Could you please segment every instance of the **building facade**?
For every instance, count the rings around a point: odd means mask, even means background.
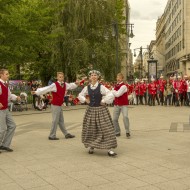
[[[170,76],[171,74],[190,75],[190,18],[189,20],[190,14],[190,1],[188,0],[168,0],[168,2],[166,6],[164,14],[165,32],[165,62],[164,71],[165,75]]]
[[[128,0],[126,0],[124,1],[125,5],[125,9],[123,13],[126,19],[124,23],[123,21],[123,25],[126,25],[126,35],[121,36],[120,43],[122,52],[120,52],[124,55],[122,60],[121,63],[121,72],[124,76],[124,80],[130,80],[133,76],[133,58],[132,53],[130,47],[130,35],[129,37],[130,32],[130,28],[128,24],[130,23],[130,6]],[[123,43],[124,42],[126,43]]]

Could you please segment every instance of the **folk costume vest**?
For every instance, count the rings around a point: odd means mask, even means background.
[[[88,93],[90,100],[89,106],[92,107],[99,107],[102,99],[102,95],[100,91],[101,84],[98,84],[97,88],[93,90],[93,89],[90,88],[90,85],[88,85]]]
[[[115,97],[114,104],[115,105],[120,106],[124,106],[129,105],[128,98],[128,94],[126,91],[122,96],[118,97]],[[114,90],[118,91],[123,85],[126,85],[123,83],[119,84],[117,84],[114,89]]]
[[[0,83],[0,92],[1,90],[0,97],[0,102],[3,106],[0,110],[4,110],[8,108],[8,87],[6,86],[1,82]]]
[[[56,88],[57,88],[57,92],[52,92],[53,99],[52,100],[52,105],[61,106],[63,104],[64,100],[65,93],[66,89],[66,85],[67,84],[63,83],[63,87],[61,86],[59,82],[55,82]]]

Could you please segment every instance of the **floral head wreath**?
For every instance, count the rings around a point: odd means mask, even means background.
[[[89,70],[88,76],[91,76],[91,74],[95,74],[99,76],[101,76],[100,72],[96,70],[91,70],[90,72]]]

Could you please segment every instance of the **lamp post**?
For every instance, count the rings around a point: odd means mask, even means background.
[[[132,38],[135,36],[133,32],[133,30],[134,24],[128,23],[126,25],[126,30],[128,34],[129,37]],[[128,28],[128,26],[130,31],[129,33]]]
[[[119,52],[118,54],[119,50],[119,39],[118,24],[116,20],[113,24],[113,29],[114,29],[112,33],[112,36],[115,36],[116,42],[116,75],[118,73],[119,61]]]
[[[118,73],[119,69],[119,32],[118,25],[124,25],[126,26],[127,34],[128,32],[128,26],[130,31],[128,35],[131,39],[132,38],[134,37],[133,30],[134,24],[127,24],[129,23],[123,24],[119,24],[117,23],[119,22],[115,21],[111,24],[106,26],[112,26],[112,36],[115,37],[116,43],[116,61],[115,59],[116,64],[115,62],[116,68],[116,73]],[[106,33],[105,32],[104,36],[106,40],[109,38],[107,30]]]
[[[158,61],[154,59],[154,58],[152,55],[148,61],[147,60],[148,64],[148,81],[150,81],[151,77],[155,77],[153,78],[157,79],[157,65]]]
[[[135,48],[134,51],[134,57],[136,57],[136,50],[139,50],[140,59],[139,70],[139,77],[142,78],[143,72],[143,51],[142,53],[143,49],[145,49],[149,51],[149,58],[150,56],[150,49],[148,48],[143,48],[142,46],[139,48]]]

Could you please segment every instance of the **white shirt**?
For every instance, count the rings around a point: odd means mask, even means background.
[[[188,80],[186,81],[187,87],[187,92],[190,92],[190,81]]]
[[[49,92],[57,92],[57,88],[55,84],[56,83],[52,83],[51,85],[45,87],[39,88],[36,90],[36,95],[39,95],[37,96],[48,93]],[[77,88],[77,85],[74,83],[65,83],[66,87],[66,90],[71,90]],[[60,83],[59,80],[58,83]]]
[[[105,86],[101,85],[100,88],[100,92],[103,96],[101,102],[102,103],[104,103],[109,104],[113,102],[114,98],[114,97],[110,90],[108,90]],[[88,86],[85,86],[81,92],[82,93],[79,93],[78,98],[82,104],[83,103],[86,101],[86,95],[88,95]],[[94,85],[90,84],[90,88],[94,90],[95,89],[97,88],[99,83],[98,82]]]
[[[9,103],[12,99],[12,101],[16,101],[17,97],[15,94],[12,94],[8,86],[8,101]],[[0,81],[1,82],[5,85],[5,80],[4,82],[1,78]],[[2,94],[2,89],[1,89],[0,90],[0,94]],[[1,86],[0,87],[1,88]]]
[[[128,91],[127,86],[126,85],[122,85],[118,91],[114,90],[112,90],[113,95],[116,97],[120,97],[121,96]],[[120,82],[119,84],[123,83],[124,82]]]

